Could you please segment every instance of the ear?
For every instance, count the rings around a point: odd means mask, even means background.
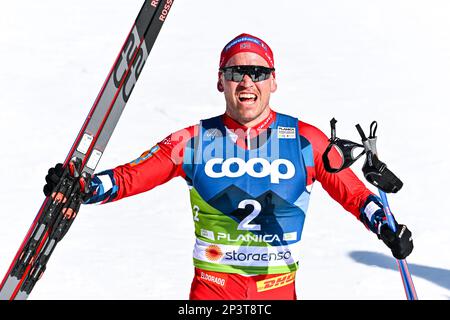
[[[274,93],[277,89],[277,82],[274,76],[272,76],[271,79],[271,93]]]
[[[218,77],[217,88],[219,92],[224,92],[224,88],[221,75],[221,72],[219,72]]]

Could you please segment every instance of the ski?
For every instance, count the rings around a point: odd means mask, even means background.
[[[81,203],[79,196],[78,188],[83,188],[82,183],[88,183],[89,178],[94,172],[139,77],[151,50],[171,8],[174,0],[146,0],[143,5],[95,101],[64,162],[64,173],[60,183],[55,188],[51,196],[46,197],[9,268],[0,286],[0,300],[23,300],[27,299],[33,288],[44,272],[49,259],[54,250],[57,243],[64,237],[76,216]]]

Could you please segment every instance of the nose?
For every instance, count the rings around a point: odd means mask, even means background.
[[[254,83],[249,75],[245,74],[241,82],[241,86],[242,85],[245,87],[249,87],[253,86]]]

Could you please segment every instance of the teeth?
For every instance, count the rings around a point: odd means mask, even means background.
[[[256,95],[255,94],[247,93],[241,93],[239,96],[240,99],[256,99]]]

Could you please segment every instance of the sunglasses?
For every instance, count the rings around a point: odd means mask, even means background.
[[[223,72],[225,80],[230,81],[237,82],[241,82],[246,74],[249,76],[253,82],[258,82],[266,80],[270,78],[271,73],[275,71],[275,68],[270,68],[262,66],[248,65],[240,65],[238,66],[232,66],[221,68],[219,70]]]

